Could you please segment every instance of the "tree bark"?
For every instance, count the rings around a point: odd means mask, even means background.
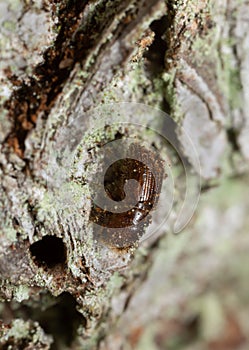
[[[249,68],[249,6],[247,1],[193,1],[131,0],[63,1],[49,2],[45,0],[35,3],[5,1],[1,3],[1,58],[0,191],[0,293],[1,303],[0,348],[25,349],[242,349],[248,349],[248,240],[249,126],[248,104]],[[100,190],[94,186],[106,156],[119,149],[129,139],[135,140],[142,160],[147,163],[142,175],[151,176],[148,168],[153,164],[159,186],[149,198],[158,201],[155,218],[147,215],[146,200],[141,201],[147,222],[133,239],[129,226],[124,228],[119,239],[110,228],[95,232],[92,218],[94,195]],[[186,186],[193,189],[195,201],[201,191],[200,200],[192,219],[185,205],[182,216],[192,220],[179,235],[174,234],[175,217],[184,200]],[[164,220],[169,200],[167,196],[171,170],[175,182],[174,201],[168,222]],[[169,124],[156,124],[157,132],[151,136],[156,116],[171,115],[166,118],[176,130],[169,130]],[[161,159],[168,158],[172,170],[166,169],[161,192]],[[148,227],[160,226],[156,233],[143,240]],[[172,148],[162,137],[165,128],[174,143]],[[143,150],[145,141],[157,152],[158,158],[149,150]],[[135,157],[128,145],[129,160]],[[105,147],[115,141],[110,152]],[[111,183],[108,190],[115,192]],[[202,183],[200,192],[199,175]],[[194,203],[187,203],[191,209]]]

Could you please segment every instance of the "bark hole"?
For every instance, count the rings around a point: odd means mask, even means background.
[[[38,266],[42,266],[50,268],[53,267],[58,264],[64,264],[66,261],[67,256],[66,255],[66,249],[65,244],[64,244],[62,239],[54,236],[51,236],[47,235],[40,240],[34,243],[30,246],[30,251],[34,261]]]
[[[32,319],[38,321],[40,325],[44,330],[47,334],[51,334],[53,336],[54,342],[51,347],[51,350],[59,350],[66,347],[70,347],[74,340],[77,336],[77,331],[80,326],[85,327],[86,321],[84,317],[77,311],[76,306],[77,304],[74,298],[69,293],[65,292],[59,297],[58,304],[55,305],[43,312],[35,309],[31,311]]]
[[[168,48],[167,44],[163,37],[164,32],[165,32],[169,25],[169,21],[167,16],[163,16],[160,20],[154,20],[150,26],[151,30],[155,33],[155,37],[153,42],[150,46],[148,50],[144,55],[145,59],[145,65],[146,73],[152,78],[158,76],[163,71],[165,67],[165,63],[164,63],[166,51]]]
[[[6,302],[1,313],[4,322],[9,325],[12,320],[11,317],[26,320],[24,321],[30,320],[38,322],[45,333],[53,336],[53,342],[49,349],[50,350],[70,349],[77,336],[78,329],[86,326],[86,319],[77,309],[77,303],[74,297],[67,292],[63,292],[60,296],[52,299],[49,294],[43,294],[39,304],[35,304],[31,306],[31,302],[26,303],[25,301],[21,303],[11,302],[10,303]],[[28,339],[24,340],[20,339],[18,343],[18,348],[14,346],[16,344],[13,339],[13,346],[11,349],[32,349],[26,343]],[[54,304],[44,309],[46,299],[49,304],[49,301],[53,300]],[[8,343],[7,346],[12,345],[12,343]],[[0,346],[0,350],[5,349]],[[39,349],[37,348],[32,348],[33,349]]]

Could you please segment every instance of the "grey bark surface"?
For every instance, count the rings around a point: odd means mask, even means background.
[[[0,178],[0,349],[7,349],[216,349],[247,349],[249,343],[248,256],[249,240],[248,236],[249,132],[248,96],[249,72],[249,4],[246,0],[238,1],[185,0],[181,1],[144,0],[30,2],[18,1],[0,1],[1,17],[0,43],[1,47]],[[93,195],[91,186],[100,163],[99,148],[121,132],[112,125],[103,129],[97,117],[106,111],[106,105],[119,102],[139,102],[167,112],[179,126],[178,141],[193,173],[198,172],[193,153],[182,129],[190,135],[200,160],[202,187],[199,205],[189,225],[178,235],[173,235],[171,222],[163,226],[158,234],[140,244],[124,249],[115,249],[107,244],[96,244],[89,219]],[[172,167],[180,184],[183,173],[182,166],[172,150]],[[78,151],[71,169],[66,161],[77,144]],[[173,214],[182,198],[181,185],[177,188]],[[159,140],[155,141],[163,155],[165,151]],[[96,132],[91,133],[94,113]],[[148,135],[141,131],[141,141]],[[35,250],[39,242],[45,244]],[[130,115],[128,122],[135,122]],[[73,195],[68,199],[69,190]]]

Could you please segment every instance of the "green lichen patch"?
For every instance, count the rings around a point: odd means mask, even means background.
[[[26,321],[19,319],[15,319],[10,325],[6,326],[4,330],[1,333],[0,345],[4,348],[17,348],[19,349],[28,347],[37,348],[41,348],[45,350],[49,350],[52,343],[53,342],[52,337],[45,335],[44,331],[40,328],[36,322]]]

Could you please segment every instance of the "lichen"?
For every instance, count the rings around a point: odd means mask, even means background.
[[[39,327],[37,323],[33,323],[29,321],[25,321],[21,319],[15,319],[12,323],[10,328],[6,327],[5,331],[4,331],[0,340],[0,345],[10,347],[20,348],[20,346],[24,346],[41,348],[48,350],[53,341],[51,336],[45,335],[44,331]]]
[[[30,291],[28,286],[26,285],[21,285],[17,287],[16,288],[14,292],[14,300],[16,300],[18,302],[23,302],[21,301],[25,300],[29,299],[29,293]]]

